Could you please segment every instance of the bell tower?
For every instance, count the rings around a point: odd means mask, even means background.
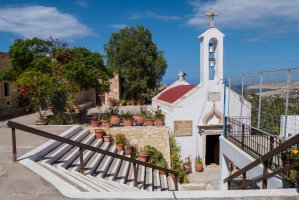
[[[210,19],[210,28],[198,37],[200,41],[200,83],[202,84],[206,83],[211,80],[218,80],[223,79],[223,39],[225,35],[216,28],[214,26],[214,17],[217,16],[216,12],[212,9],[204,15],[208,16]]]

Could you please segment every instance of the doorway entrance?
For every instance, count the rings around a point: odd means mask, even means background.
[[[210,164],[214,163],[218,165],[219,165],[219,136],[221,135],[206,135],[206,148],[205,163],[206,165],[210,165]]]

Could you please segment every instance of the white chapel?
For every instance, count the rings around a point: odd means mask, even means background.
[[[212,11],[207,14],[210,19],[210,28],[200,35],[198,38],[200,42],[200,83],[197,85],[191,85],[185,79],[185,73],[179,72],[179,79],[153,98],[152,103],[152,107],[159,107],[165,115],[165,123],[170,129],[172,133],[181,147],[181,153],[183,158],[189,156],[194,159],[197,155],[203,159],[203,164],[207,165],[212,163],[219,164],[219,137],[222,133],[224,104],[227,110],[228,106],[235,108],[240,108],[241,100],[237,94],[232,91],[229,91],[229,87],[224,87],[223,70],[223,55],[224,51],[223,40],[225,35],[219,30],[214,27],[214,18],[216,12]],[[248,102],[244,102],[242,111],[238,109],[234,109],[230,110],[230,115],[239,116],[251,116],[251,107]],[[224,92],[230,93],[230,100],[224,103]]]

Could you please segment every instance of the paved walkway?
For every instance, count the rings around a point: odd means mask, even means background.
[[[208,165],[204,170],[203,172],[197,172],[195,171],[188,175],[190,183],[188,184],[183,184],[182,186],[183,190],[219,190],[220,170],[220,166],[215,164],[211,164],[213,165]]]

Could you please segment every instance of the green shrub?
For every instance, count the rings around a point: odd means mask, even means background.
[[[170,148],[170,153],[171,165],[171,169],[178,172],[180,177],[181,177],[181,182],[184,183],[188,183],[188,177],[186,173],[183,169],[181,163],[180,153],[181,149],[180,148],[177,144],[174,136],[172,135],[171,135],[169,140]]]
[[[168,166],[166,161],[162,153],[154,147],[147,145],[143,147],[145,148],[144,149],[148,156],[148,163],[159,166],[165,168],[169,167]]]

